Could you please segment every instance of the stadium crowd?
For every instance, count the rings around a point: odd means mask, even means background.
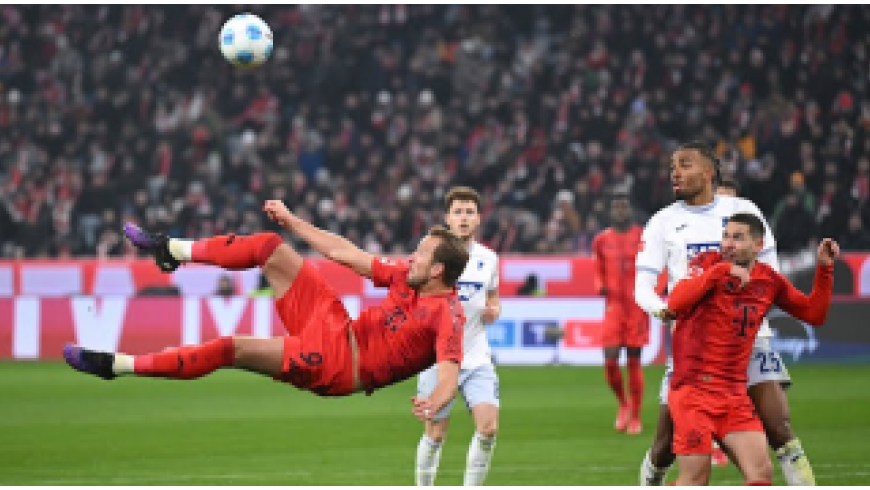
[[[609,191],[629,191],[640,223],[671,200],[669,154],[678,142],[700,138],[715,145],[723,175],[737,179],[743,195],[756,202],[772,223],[782,254],[798,253],[823,236],[837,239],[845,249],[870,250],[870,31],[870,7],[861,5],[549,6],[255,6],[250,9],[271,24],[276,42],[271,61],[256,70],[237,70],[221,58],[217,43],[220,25],[236,12],[229,6],[3,5],[0,16],[0,257],[113,257],[136,253],[121,238],[121,222],[129,220],[192,239],[224,232],[249,233],[274,227],[259,210],[265,198],[280,198],[303,217],[350,238],[372,252],[401,253],[411,251],[428,226],[440,220],[442,194],[454,183],[473,186],[485,196],[482,240],[500,253],[589,253],[593,237],[607,224],[605,198]]]

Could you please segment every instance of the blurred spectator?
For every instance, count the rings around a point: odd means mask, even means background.
[[[870,233],[865,227],[860,213],[853,213],[849,218],[847,231],[839,238],[838,242],[842,248],[851,250],[870,251]]]
[[[519,287],[516,294],[520,296],[542,296],[546,293],[539,287],[539,280],[536,274],[528,274],[523,283]]]
[[[812,215],[816,210],[816,198],[806,188],[804,184],[804,175],[800,172],[794,172],[790,177],[790,191],[778,202],[770,219],[770,225],[776,229],[782,218],[784,212],[791,201],[793,196],[797,199],[798,203],[808,214]]]
[[[258,297],[273,297],[273,292],[265,274],[261,273],[259,279],[257,288],[249,293],[249,296],[253,298]]]
[[[218,279],[218,282],[215,291],[215,296],[226,297],[230,297],[236,295],[235,284],[232,276],[228,274],[221,274]]]
[[[816,237],[816,229],[814,217],[801,203],[801,195],[793,191],[784,198],[782,210],[778,221],[771,223],[779,251],[784,254],[796,253],[811,246],[811,240]]]

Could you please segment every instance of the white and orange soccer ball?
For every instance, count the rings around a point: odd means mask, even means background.
[[[273,45],[273,37],[271,29],[266,22],[259,17],[250,13],[243,13],[232,17],[222,26],[219,37],[219,46],[224,57],[232,64],[240,67],[251,68],[263,64],[270,56]]]

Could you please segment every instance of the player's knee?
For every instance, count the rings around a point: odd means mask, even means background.
[[[765,423],[765,430],[770,446],[776,449],[781,447],[795,437],[790,424],[790,418],[787,416],[780,416],[769,423]]]
[[[231,338],[232,344],[234,365],[241,366],[245,365],[245,361],[249,358],[251,354],[251,350],[248,346],[246,342],[242,339]]]
[[[755,465],[751,465],[747,468],[745,477],[747,482],[768,482],[772,481],[774,470],[773,465],[769,458],[764,458],[766,459],[758,461]]]
[[[426,434],[431,440],[437,444],[441,444],[445,438],[446,432],[446,424],[439,423],[435,423],[427,424],[426,431],[425,429]]]
[[[498,420],[494,417],[485,420],[480,423],[477,428],[477,432],[482,436],[486,438],[496,437],[498,429]]]

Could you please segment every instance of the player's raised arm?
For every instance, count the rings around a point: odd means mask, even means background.
[[[839,248],[837,243],[830,239],[824,239],[819,245],[817,255],[818,261],[814,277],[813,288],[809,296],[805,295],[788,282],[785,278],[781,278],[782,287],[774,303],[787,313],[814,326],[822,326],[825,321],[830,304],[833,281],[833,263],[839,255]]]
[[[359,274],[370,278],[372,274],[372,264],[374,256],[361,249],[345,238],[314,226],[291,213],[280,200],[267,200],[264,206],[264,210],[269,218],[296,234],[326,258],[349,267]]]

